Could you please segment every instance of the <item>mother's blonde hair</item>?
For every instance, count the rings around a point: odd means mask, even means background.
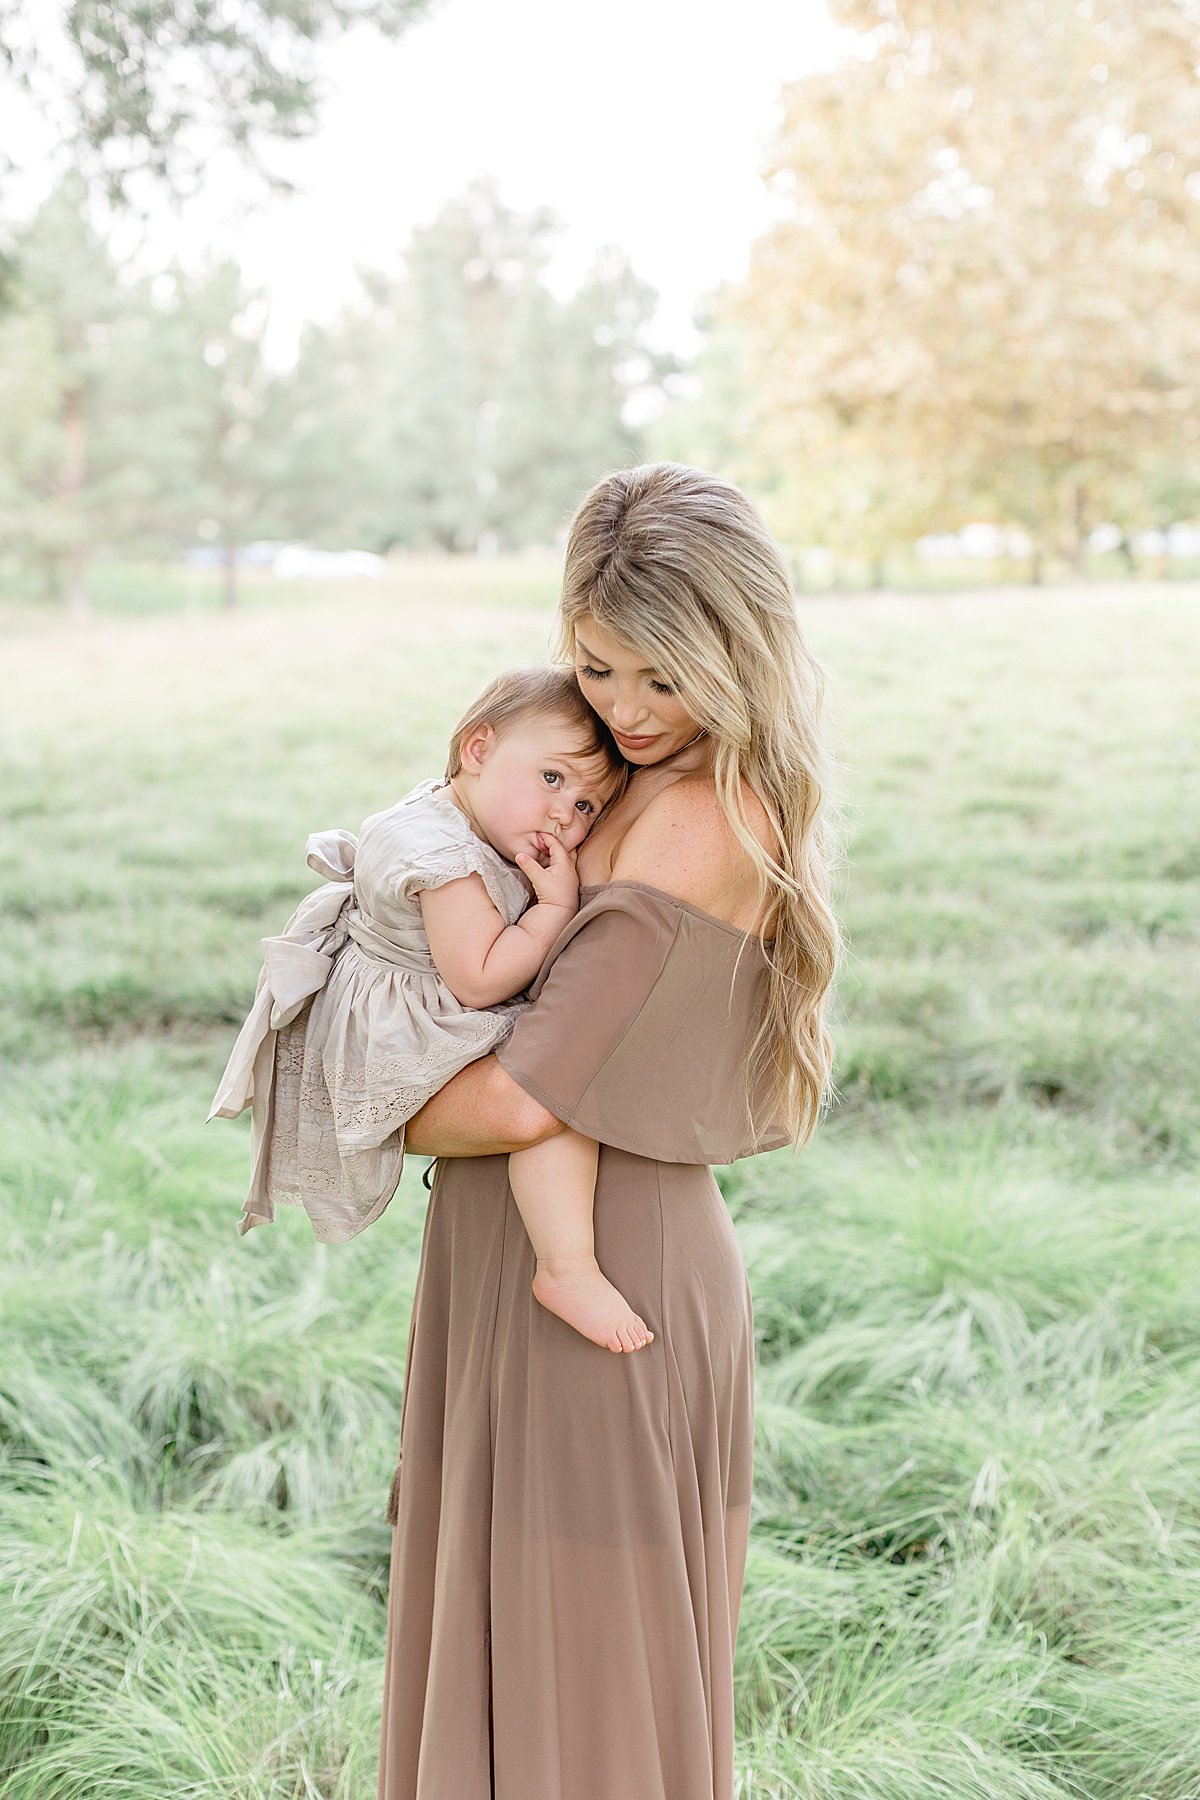
[[[695,468],[664,461],[617,471],[600,480],[580,503],[569,528],[561,605],[559,654],[573,658],[576,623],[586,619],[646,658],[714,742],[716,791],[722,811],[756,868],[770,970],[767,1005],[753,1054],[770,1065],[778,1110],[798,1146],[810,1139],[832,1097],[833,1047],[825,1016],[842,951],[842,935],[830,900],[832,759],[820,730],[825,673],[801,637],[791,581],[779,548],[750,500],[732,483]],[[748,819],[743,787],[756,794],[773,829],[777,855],[764,848]]]

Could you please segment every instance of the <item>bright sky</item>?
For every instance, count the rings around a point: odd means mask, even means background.
[[[605,0],[601,8],[559,0],[438,0],[430,17],[392,45],[359,31],[327,56],[329,94],[317,136],[288,150],[282,163],[302,192],[273,201],[251,225],[228,226],[230,191],[219,182],[177,222],[157,221],[151,237],[154,261],[176,249],[189,262],[209,248],[231,248],[251,279],[271,289],[275,355],[287,357],[303,317],[327,318],[353,289],[356,266],[395,267],[413,226],[427,221],[475,176],[493,176],[503,200],[518,209],[551,206],[566,226],[551,277],[560,288],[575,285],[599,244],[619,242],[662,298],[655,336],[684,354],[695,347],[692,312],[706,290],[743,271],[750,243],[771,218],[771,201],[762,177],[782,83],[838,59],[840,39],[820,0],[738,0],[734,7],[687,0]]]

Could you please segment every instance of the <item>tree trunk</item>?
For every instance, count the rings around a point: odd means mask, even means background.
[[[872,590],[880,590],[885,586],[886,558],[882,555],[876,555],[870,558],[870,586]]]
[[[86,586],[87,547],[84,541],[81,499],[86,477],[86,445],[82,386],[76,385],[67,389],[64,395],[62,420],[64,437],[64,449],[62,471],[62,489],[71,525],[71,540],[67,554],[65,596],[68,615],[77,622],[88,619],[90,610]]]
[[[86,571],[87,557],[85,547],[81,544],[72,545],[69,555],[66,596],[68,613],[76,622],[85,621],[90,617],[90,605],[86,584]]]
[[[228,542],[223,545],[223,608],[228,611],[237,609],[238,604],[237,563],[237,545]]]
[[[1029,567],[1029,585],[1041,585],[1043,580],[1043,557],[1041,547],[1035,544],[1031,548]]]
[[[1081,482],[1073,476],[1067,476],[1061,484],[1059,492],[1060,506],[1060,533],[1063,552],[1075,574],[1082,578],[1086,573],[1085,491]]]

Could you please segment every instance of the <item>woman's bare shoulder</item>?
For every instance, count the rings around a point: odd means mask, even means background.
[[[746,905],[758,889],[752,859],[730,826],[721,807],[711,775],[700,771],[680,777],[655,795],[626,832],[618,848],[611,879],[639,882],[659,889],[731,923],[743,925]],[[769,853],[777,841],[764,805],[743,781],[743,800],[750,829]]]

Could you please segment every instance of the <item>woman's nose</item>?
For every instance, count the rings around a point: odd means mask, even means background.
[[[611,722],[616,729],[631,734],[638,724],[642,723],[647,715],[647,708],[639,702],[618,700],[613,706]]]

